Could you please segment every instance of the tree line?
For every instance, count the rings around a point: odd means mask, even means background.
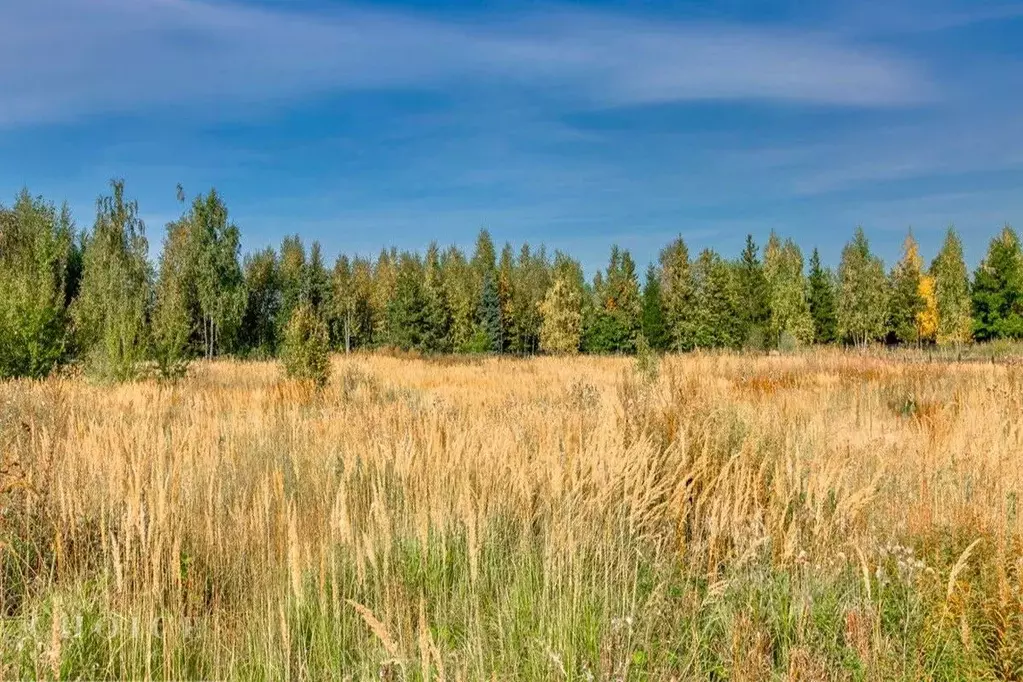
[[[192,358],[224,356],[279,357],[298,364],[310,345],[339,352],[387,346],[430,353],[632,353],[642,348],[676,352],[716,348],[789,348],[812,343],[964,344],[973,341],[1023,337],[1023,256],[1017,234],[1008,225],[991,241],[986,257],[970,277],[958,234],[950,226],[938,255],[926,266],[911,232],[907,235],[900,260],[890,270],[871,250],[865,233],[859,227],[843,251],[837,272],[824,267],[815,248],[807,264],[799,245],[772,232],[761,250],[750,235],[739,257],[730,260],[708,248],[693,256],[681,236],[669,243],[641,276],[629,251],[613,245],[607,266],[587,282],[579,262],[564,252],[506,244],[499,251],[487,230],[481,230],[471,254],[432,244],[422,253],[385,249],[374,259],[342,254],[329,266],[317,241],[307,247],[297,234],[284,238],[281,245],[241,256],[239,231],[216,189],[187,200],[179,186],[182,216],[167,225],[158,262],[150,263],[146,231],[136,203],[125,197],[124,181],[112,181],[109,194],[99,197],[92,229],[78,231],[68,209],[22,190],[9,208],[0,204],[0,377],[42,377],[62,364],[77,362],[96,375],[122,381],[150,368],[167,377],[181,374]]]

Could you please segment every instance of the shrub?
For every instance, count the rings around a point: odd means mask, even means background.
[[[295,310],[287,324],[282,352],[282,358],[287,376],[295,379],[312,381],[318,386],[324,386],[328,381],[330,372],[329,355],[329,332],[326,324],[314,311],[308,303],[301,305]]]

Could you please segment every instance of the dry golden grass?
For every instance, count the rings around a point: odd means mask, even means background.
[[[451,359],[421,360],[374,356],[338,358],[325,391],[283,381],[275,364],[226,362],[198,365],[183,383],[103,386],[68,379],[0,384],[0,677],[395,679],[687,679],[714,676],[744,679],[1019,678],[1023,673],[1023,549],[1017,505],[1023,479],[1023,369],[1005,365],[907,362],[831,352],[783,357],[696,355],[663,359],[655,379],[624,358]]]

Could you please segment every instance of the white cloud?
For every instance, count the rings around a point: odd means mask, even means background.
[[[0,3],[0,126],[71,120],[97,113],[149,111],[169,106],[193,106],[216,116],[247,104],[273,102],[311,94],[358,89],[407,89],[502,85],[540,90],[584,105],[598,106],[709,99],[761,99],[857,106],[897,106],[930,98],[934,88],[916,63],[822,33],[736,25],[669,23],[581,11],[535,14],[513,23],[441,21],[418,15],[347,10],[326,15],[197,0],[36,0]]]

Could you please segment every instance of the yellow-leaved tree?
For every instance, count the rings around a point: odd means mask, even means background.
[[[921,274],[918,288],[919,296],[924,300],[924,308],[917,313],[916,319],[918,335],[921,342],[933,342],[936,337],[938,325],[938,311],[935,293],[935,282],[933,276],[926,274]]]

